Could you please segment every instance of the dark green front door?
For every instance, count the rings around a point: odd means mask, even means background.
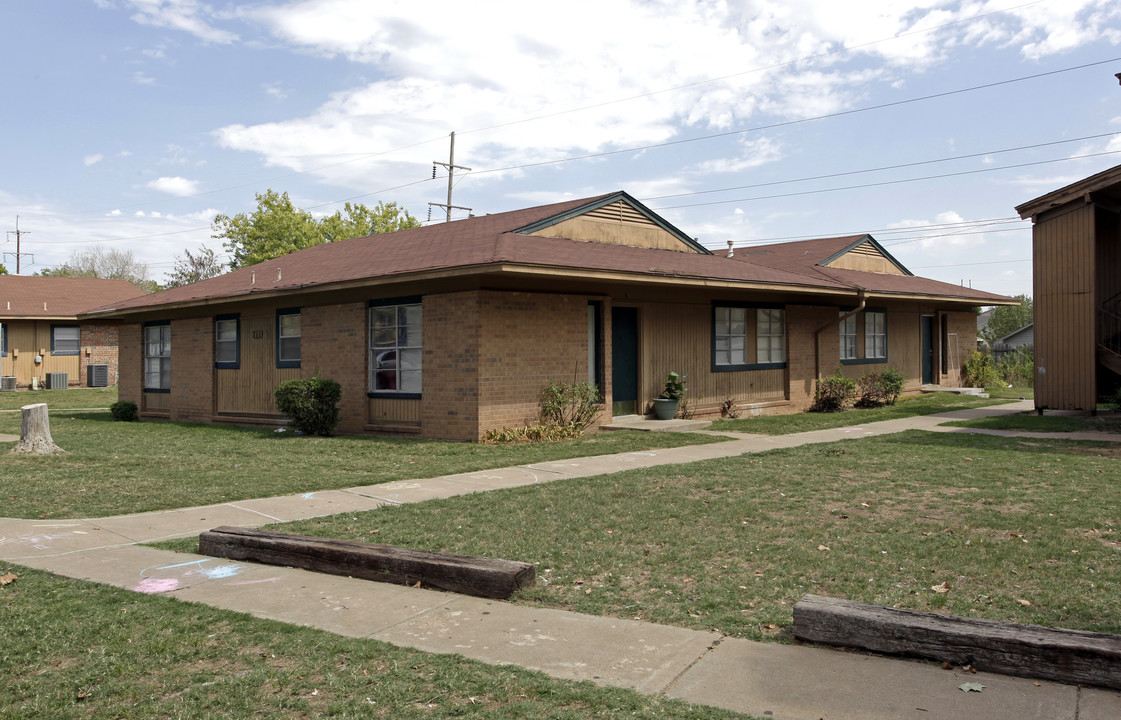
[[[612,376],[613,396],[612,415],[617,416],[637,413],[638,385],[638,331],[637,308],[615,307],[612,310]]]
[[[934,344],[933,339],[933,317],[929,316],[921,316],[921,351],[922,373],[922,384],[926,385],[933,384],[934,380],[933,372],[934,368],[933,355]]]

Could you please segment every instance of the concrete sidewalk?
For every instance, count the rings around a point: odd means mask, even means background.
[[[178,598],[356,637],[370,638],[437,653],[456,653],[492,664],[516,664],[562,678],[630,688],[782,720],[991,718],[997,720],[1110,720],[1121,717],[1121,693],[987,674],[944,670],[931,664],[804,646],[752,642],[704,632],[615,618],[603,618],[281,568],[162,551],[136,545],[158,539],[193,535],[219,525],[253,526],[336,513],[372,510],[379,506],[697,460],[918,429],[935,429],[948,420],[1023,411],[1022,402],[1014,404],[785,436],[742,435],[718,444],[559,461],[448,476],[169,511],[89,520],[0,520],[0,559],[72,577]],[[985,685],[983,693],[960,691],[963,681]]]

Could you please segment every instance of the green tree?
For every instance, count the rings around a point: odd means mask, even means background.
[[[989,320],[981,332],[981,336],[990,344],[1033,322],[1033,302],[1031,297],[1025,294],[1015,296],[1020,302],[1020,306],[996,306],[991,312]]]
[[[66,262],[54,268],[46,268],[37,274],[41,276],[89,278],[124,279],[149,293],[159,290],[160,286],[150,278],[148,265],[136,260],[131,250],[123,250],[98,246],[86,250],[72,252]]]
[[[295,208],[287,194],[270,190],[256,194],[258,208],[250,214],[240,213],[233,216],[217,215],[212,225],[212,237],[224,240],[224,247],[231,255],[230,268],[237,269],[278,257],[319,244],[419,226],[419,221],[394,203],[379,203],[372,209],[361,204],[353,205],[347,203],[344,210],[317,221],[309,212]]]
[[[5,266],[2,264],[0,264],[0,275],[8,275],[9,273]]]
[[[201,245],[194,255],[188,250],[184,250],[183,256],[176,256],[173,272],[169,275],[168,288],[178,287],[210,278],[222,274],[223,268],[217,260],[214,251]]]

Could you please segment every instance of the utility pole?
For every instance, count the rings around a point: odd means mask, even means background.
[[[7,231],[7,236],[15,235],[16,239],[16,253],[5,252],[3,257],[14,256],[16,260],[16,275],[20,275],[20,259],[22,255],[28,255],[33,259],[33,253],[21,253],[21,235],[31,233],[28,231],[21,231],[19,228],[19,217],[17,214],[16,223],[16,230],[12,231]]]
[[[433,179],[435,178],[437,165],[447,168],[448,172],[448,181],[447,200],[446,204],[429,202],[429,220],[431,217],[431,206],[446,208],[446,221],[451,222],[451,214],[453,209],[462,209],[470,212],[472,208],[452,205],[453,179],[455,169],[471,171],[470,167],[458,166],[454,164],[455,131],[450,133],[450,146],[449,159],[448,163],[444,163],[436,161],[433,162]]]

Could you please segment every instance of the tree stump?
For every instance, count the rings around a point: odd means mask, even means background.
[[[31,453],[45,455],[68,452],[59,447],[54,443],[50,433],[48,412],[46,403],[24,405],[21,409],[21,437],[19,443],[9,452],[14,453]]]

